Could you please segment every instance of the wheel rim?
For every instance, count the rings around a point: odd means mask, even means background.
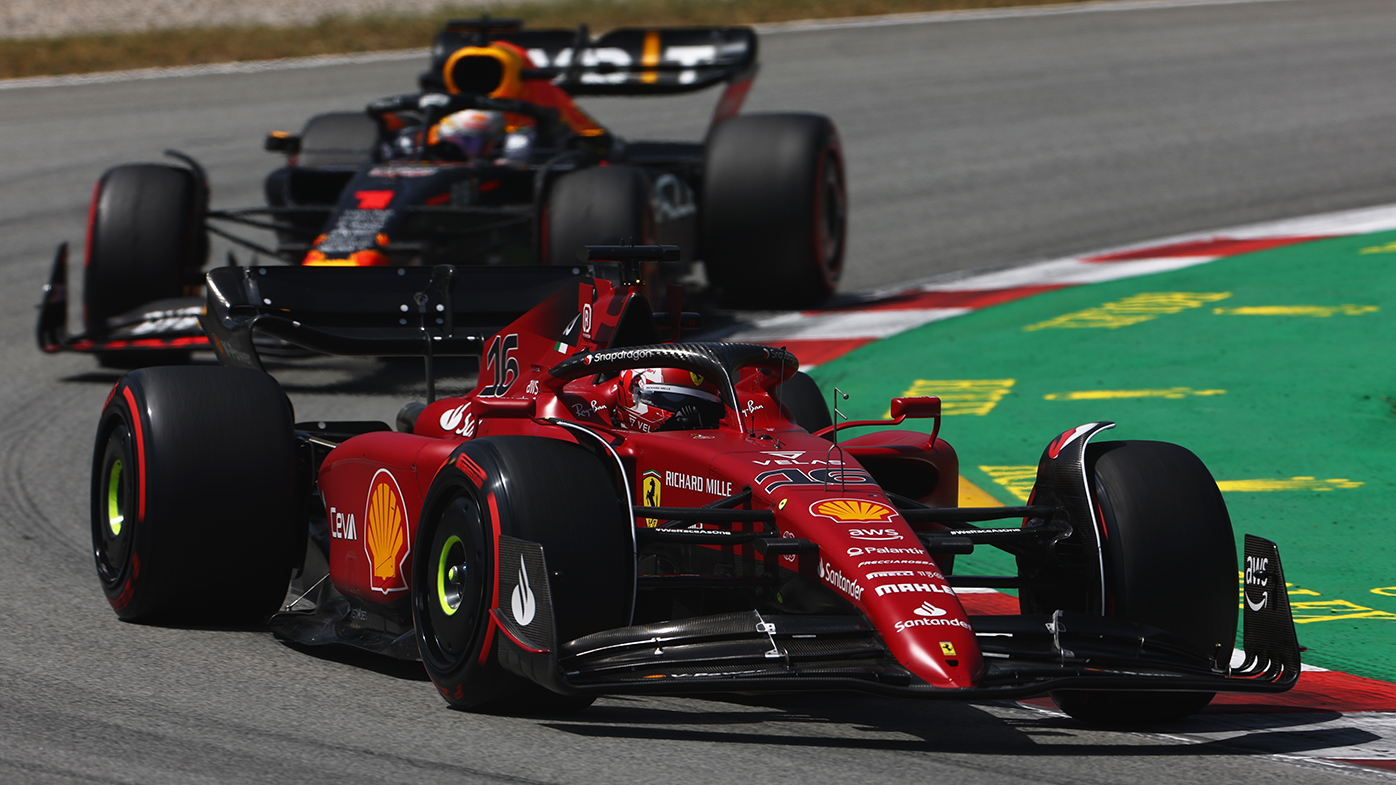
[[[94,554],[100,579],[108,587],[118,585],[125,577],[136,519],[130,504],[134,499],[135,465],[130,458],[130,438],[128,430],[123,422],[113,429],[108,439],[99,474],[94,478],[96,486],[93,526]]]
[[[118,459],[113,462],[109,472],[107,502],[107,526],[112,536],[116,537],[120,535],[124,519],[123,506],[124,497],[122,480],[122,461]]]
[[[464,546],[459,536],[451,535],[447,539],[442,548],[437,567],[437,597],[439,606],[445,615],[452,616],[459,610],[464,597],[465,576],[470,568],[464,558]]]
[[[426,557],[427,574],[418,573],[424,584],[415,595],[416,614],[423,657],[432,668],[444,672],[460,667],[477,648],[476,641],[482,630],[487,607],[484,595],[486,580],[486,556],[480,534],[480,515],[475,500],[462,494],[448,502],[437,518],[430,533],[431,545]]]

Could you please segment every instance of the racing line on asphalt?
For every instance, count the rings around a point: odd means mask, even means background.
[[[1382,657],[1396,642],[1396,585],[1383,491],[1396,485],[1396,472],[1386,468],[1396,403],[1396,379],[1377,362],[1393,336],[1387,317],[1396,311],[1396,282],[1385,268],[1396,255],[1396,204],[1178,237],[997,270],[933,278],[875,292],[845,295],[837,308],[772,316],[733,329],[722,338],[789,347],[827,391],[835,385],[853,397],[841,407],[854,419],[886,417],[886,400],[899,395],[940,395],[948,421],[941,432],[961,455],[961,503],[976,506],[1026,502],[1042,445],[1059,430],[1096,419],[1118,419],[1123,437],[1177,441],[1202,455],[1227,497],[1237,535],[1249,531],[1280,542],[1306,665],[1298,687],[1277,696],[1222,696],[1172,738],[1204,744],[1237,739],[1260,728],[1319,721],[1323,730],[1301,755],[1258,742],[1255,751],[1325,765],[1396,771],[1396,667]],[[1016,598],[990,589],[963,597],[971,613],[1017,612]],[[964,562],[988,572],[995,556],[977,553]],[[1056,711],[1046,698],[1024,702],[1045,711]]]

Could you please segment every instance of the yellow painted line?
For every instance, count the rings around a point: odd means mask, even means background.
[[[1191,396],[1209,396],[1225,394],[1227,391],[1217,389],[1197,390],[1187,387],[1172,387],[1174,388],[1133,390],[1093,390],[1046,394],[1043,399],[1064,401],[1077,400],[1091,400],[1149,398],[1182,399]]]
[[[1015,379],[979,380],[930,380],[916,379],[901,397],[935,396],[941,399],[942,416],[965,415],[984,416],[994,409],[997,403],[1012,391]],[[890,417],[890,411],[883,417]]]
[[[991,495],[977,486],[961,475],[959,479],[958,492],[958,502],[960,507],[998,507],[1004,505]]]
[[[1392,242],[1381,246],[1376,246],[1365,248],[1360,250],[1360,254],[1392,253],[1396,253],[1396,242]]]
[[[1262,492],[1285,491],[1330,491],[1338,489],[1349,489],[1361,487],[1364,483],[1340,478],[1319,480],[1312,477],[1293,477],[1288,479],[1266,479],[1218,481],[1218,488],[1224,492]]]
[[[979,466],[978,468],[988,474],[995,483],[1003,487],[1016,498],[1023,502],[1027,502],[1036,479],[1037,465],[1025,466],[1018,466]]]
[[[1230,308],[1213,308],[1214,314],[1261,316],[1300,316],[1325,318],[1340,314],[1353,316],[1376,312],[1380,310],[1378,306],[1345,304],[1334,306],[1257,306]]]
[[[1104,304],[1100,306],[1070,313],[1024,327],[1023,330],[1097,328],[1115,329],[1148,321],[1163,315],[1173,314],[1230,297],[1230,292],[1152,292],[1137,294],[1119,301]]]
[[[1372,609],[1346,600],[1338,599],[1337,600],[1290,602],[1294,624],[1302,624],[1338,620],[1369,619],[1396,620],[1396,613]]]

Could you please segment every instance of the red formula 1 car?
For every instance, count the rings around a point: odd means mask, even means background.
[[[1248,535],[1245,546],[1245,657],[1235,659],[1237,561],[1230,520],[1210,472],[1186,449],[1157,441],[1096,442],[1109,423],[1084,424],[1053,439],[1041,457],[1033,500],[1023,508],[959,508],[957,454],[941,438],[937,398],[894,398],[891,422],[832,422],[822,396],[789,352],[766,346],[676,340],[697,319],[674,308],[657,315],[641,293],[636,263],[677,253],[677,248],[591,248],[592,256],[623,264],[516,270],[224,268],[210,273],[206,326],[226,367],[151,368],[123,376],[103,410],[94,456],[92,522],[98,571],[110,603],[123,619],[201,621],[266,616],[275,634],[298,645],[345,644],[422,662],[444,698],[457,707],[498,710],[576,709],[602,694],[848,689],[925,698],[991,698],[1051,693],[1065,710],[1087,721],[1120,722],[1180,716],[1199,709],[1218,691],[1282,691],[1296,683],[1300,661],[1276,546]],[[482,354],[479,384],[468,394],[405,407],[396,432],[379,422],[295,422],[286,396],[260,368],[251,336],[258,331],[320,351],[366,354]],[[956,595],[964,586],[1017,589],[1021,614],[969,615]],[[960,575],[953,558],[987,546],[1015,555],[1016,575]],[[542,300],[490,337],[470,334],[464,320],[486,303],[500,311]],[[930,433],[892,428],[910,417],[927,420]],[[855,437],[849,429],[884,426]]]

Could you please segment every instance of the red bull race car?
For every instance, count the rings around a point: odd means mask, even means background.
[[[208,176],[194,158],[170,150],[180,164],[130,164],[107,170],[94,189],[83,270],[83,331],[71,335],[67,328],[67,245],[60,245],[41,309],[37,339],[43,351],[93,351],[104,364],[128,367],[181,360],[208,343],[197,322],[211,234],[240,245],[259,258],[306,266],[571,265],[578,248],[589,243],[673,244],[681,248],[678,260],[654,263],[646,278],[658,286],[683,276],[700,260],[708,282],[728,305],[801,308],[816,306],[833,292],[842,271],[847,207],[841,145],[830,118],[810,113],[738,114],[759,69],[756,32],[748,28],[624,28],[593,38],[585,30],[524,30],[517,20],[454,21],[437,37],[418,92],[374,100],[365,110],[316,115],[300,134],[272,133],[266,148],[287,158],[265,181],[266,205],[239,209],[210,209]],[[588,96],[663,96],[725,86],[702,141],[648,141],[623,139],[587,114],[573,99]],[[248,230],[275,233],[274,246],[247,234]]]
[[[223,365],[135,370],[116,383],[100,418],[93,461],[92,526],[97,573],[114,610],[124,620],[210,624],[267,617],[275,635],[298,646],[346,645],[422,663],[447,703],[476,711],[554,711],[584,707],[600,695],[845,690],[918,698],[983,699],[1051,694],[1068,713],[1092,723],[1125,723],[1177,717],[1199,710],[1218,691],[1277,692],[1295,685],[1301,667],[1277,547],[1249,534],[1244,541],[1244,646],[1236,651],[1238,558],[1226,506],[1207,468],[1183,447],[1161,442],[1097,440],[1112,423],[1094,422],[1063,431],[1042,452],[1031,502],[1021,507],[960,508],[956,452],[941,436],[938,398],[893,398],[888,421],[844,421],[788,351],[771,346],[681,340],[698,319],[673,300],[658,314],[643,294],[640,266],[678,256],[673,247],[593,247],[588,261],[566,268],[222,268],[211,272],[205,325]],[[405,406],[394,429],[384,422],[297,421],[278,383],[260,369],[254,332],[327,353],[425,356],[430,381],[433,356],[480,354],[479,383],[464,394]],[[955,558],[982,548],[1002,549],[1017,560],[1012,575],[964,574]],[[1017,591],[1018,613],[969,614],[961,592],[984,587]],[[487,301],[497,310],[526,309],[505,327],[485,336],[467,323]]]

